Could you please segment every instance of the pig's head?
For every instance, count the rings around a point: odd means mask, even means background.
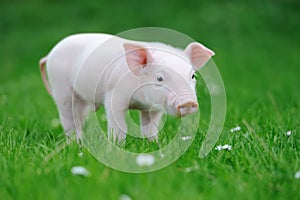
[[[131,43],[125,43],[124,46],[126,54],[126,60],[129,68],[133,74],[142,78],[141,98],[139,99],[140,103],[148,106],[159,105],[169,114],[180,117],[197,111],[198,105],[195,89],[196,82],[195,77],[195,72],[205,65],[208,60],[214,55],[214,52],[199,43],[191,43],[184,50],[176,49],[172,47],[161,44],[151,44],[154,46],[148,46],[138,45]]]

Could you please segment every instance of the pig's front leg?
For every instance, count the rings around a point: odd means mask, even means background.
[[[114,143],[118,142],[119,144],[125,141],[126,137],[127,129],[126,121],[125,119],[126,109],[121,105],[123,104],[114,103],[109,97],[108,99],[105,103],[105,107],[108,124],[108,137],[110,140],[112,139]]]
[[[141,114],[141,129],[143,136],[147,138],[152,141],[158,141],[159,124],[163,113],[159,111],[142,111]]]

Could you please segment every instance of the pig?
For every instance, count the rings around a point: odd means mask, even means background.
[[[125,113],[130,109],[140,110],[141,132],[144,137],[157,141],[159,129],[158,125],[164,112],[173,116],[182,117],[197,111],[198,105],[195,87],[195,72],[205,65],[215,53],[200,43],[192,42],[184,49],[179,49],[163,43],[155,42],[147,42],[130,40],[107,34],[78,34],[69,36],[61,41],[44,57],[40,61],[40,69],[43,81],[48,92],[53,98],[57,107],[62,126],[66,135],[71,136],[74,132],[78,140],[82,139],[82,128],[88,112],[95,111],[101,106],[105,107],[108,126],[108,136],[120,143],[126,139],[127,127],[125,120]]]

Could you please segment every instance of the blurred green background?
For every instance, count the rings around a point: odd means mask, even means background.
[[[137,27],[155,26],[173,29],[188,35],[196,40],[205,44],[216,52],[214,59],[222,74],[230,100],[232,95],[249,91],[253,92],[253,97],[262,97],[270,90],[279,91],[299,85],[299,64],[298,60],[300,39],[299,34],[300,24],[299,15],[300,5],[299,1],[282,0],[266,1],[257,0],[251,1],[180,1],[176,2],[168,0],[163,2],[157,1],[80,1],[40,1],[36,0],[24,1],[11,1],[1,0],[0,16],[0,35],[1,39],[0,60],[1,71],[0,78],[1,82],[12,80],[34,73],[38,74],[38,60],[47,53],[59,40],[71,34],[85,32],[101,32],[114,34]]]
[[[177,199],[238,198],[253,199],[262,198],[271,199],[300,198],[300,181],[294,179],[294,173],[300,169],[299,156],[300,61],[300,0],[275,0],[229,1],[225,0],[209,1],[194,0],[176,1],[167,0],[163,1],[124,1],[118,0],[108,1],[96,0],[92,1],[26,0],[0,0],[0,103],[1,109],[0,129],[1,133],[0,154],[0,199],[29,197],[30,198],[49,198],[54,199],[63,197],[67,199],[83,197],[89,194],[93,197],[106,194],[107,199],[116,198],[123,193],[127,193],[134,199],[172,198]],[[148,26],[169,28],[183,33],[204,44],[216,52],[214,59],[223,77],[227,95],[227,117],[221,142],[234,142],[241,148],[232,154],[212,152],[208,158],[201,160],[192,156],[186,156],[170,167],[159,172],[142,175],[133,175],[117,172],[102,166],[101,179],[92,178],[88,180],[74,179],[69,174],[70,167],[76,159],[72,152],[66,151],[48,166],[39,168],[40,162],[56,145],[55,141],[62,137],[61,129],[57,130],[50,126],[50,120],[58,116],[54,104],[46,92],[40,78],[38,63],[39,59],[47,54],[58,41],[71,34],[85,32],[96,32],[116,34],[129,29]],[[192,174],[183,174],[178,168],[191,165],[195,162],[200,165],[200,170]],[[241,125],[244,132],[233,136],[226,133],[232,126]],[[96,172],[98,165],[86,158],[82,163],[90,164]],[[189,151],[188,155],[194,154],[199,147],[197,141]],[[284,134],[290,128],[293,132],[292,138],[287,139]],[[245,134],[254,132],[258,135],[249,139]],[[81,186],[87,193],[79,194]],[[34,192],[35,187],[41,189]],[[43,153],[38,153],[43,148]]]

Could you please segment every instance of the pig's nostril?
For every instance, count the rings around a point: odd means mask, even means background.
[[[195,102],[186,102],[188,103],[180,104],[177,108],[177,110],[180,114],[180,110],[183,108],[187,108],[188,110],[191,109],[197,109],[198,108],[198,104]]]

